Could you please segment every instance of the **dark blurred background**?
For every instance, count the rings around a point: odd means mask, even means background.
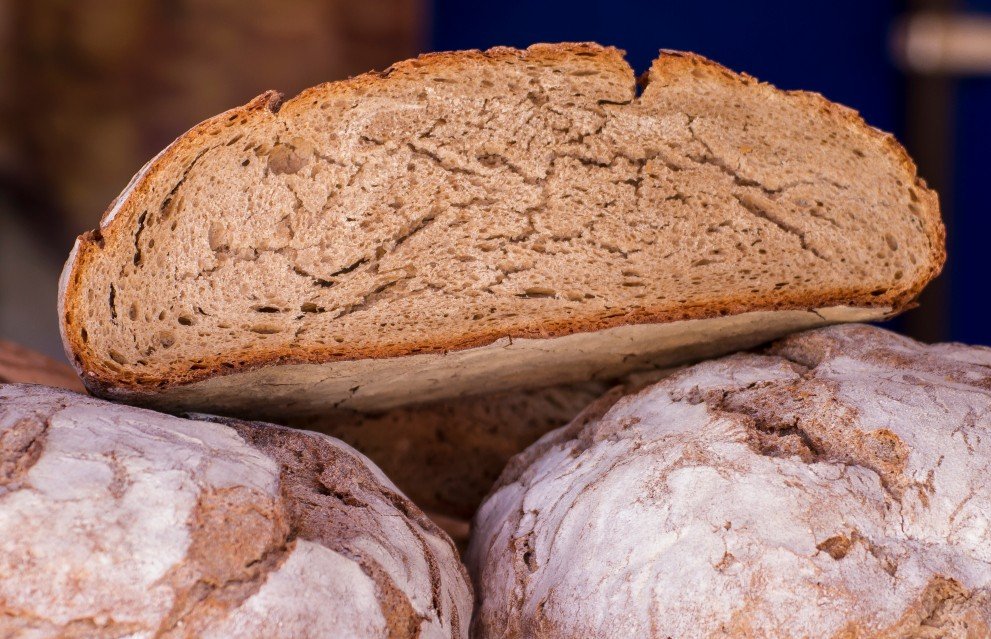
[[[949,238],[949,260],[944,273],[924,294],[919,307],[893,322],[894,328],[928,341],[951,339],[991,345],[988,254],[991,228],[986,188],[991,172],[991,0],[833,0],[825,2],[707,0],[692,3],[576,0],[543,2],[415,0],[0,0],[0,336],[60,357],[55,306],[58,274],[75,235],[96,225],[104,208],[146,160],[192,124],[272,88],[291,94],[318,82],[347,77],[424,51],[512,45],[522,47],[537,41],[594,40],[624,48],[637,71],[645,70],[659,48],[689,49],[784,88],[810,89],[859,110],[870,124],[895,133],[918,162],[922,176],[940,192]]]

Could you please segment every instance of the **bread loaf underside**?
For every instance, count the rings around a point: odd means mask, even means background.
[[[81,237],[64,272],[61,313],[66,346],[93,392],[171,408],[290,413],[331,407],[373,409],[452,396],[615,376],[644,365],[666,365],[756,344],[784,333],[830,322],[882,318],[905,308],[943,264],[943,233],[935,195],[917,178],[913,163],[892,138],[865,125],[854,113],[815,94],[780,91],[692,54],[661,53],[638,96],[633,72],[617,50],[590,44],[563,44],[430,55],[342,82],[317,86],[284,103],[273,92],[194,128],[147,165],[109,210],[99,230]]]

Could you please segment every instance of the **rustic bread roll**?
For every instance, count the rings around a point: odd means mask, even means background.
[[[668,370],[642,372],[609,382],[589,382],[460,398],[396,408],[371,414],[350,411],[287,419],[286,425],[321,432],[340,438],[372,459],[402,491],[439,523],[449,518],[469,520],[510,459],[549,431],[565,425],[590,404],[606,394],[613,400],[664,377]],[[456,539],[467,532],[467,525],[452,524],[441,526]]]
[[[564,425],[610,388],[605,383],[588,382],[548,389],[533,389],[476,397],[467,397],[391,409],[381,413],[336,412],[287,420],[286,425],[317,431],[338,437],[362,452],[375,462],[405,494],[426,511],[466,520],[470,518],[509,460],[548,431]]]
[[[991,349],[950,344],[927,346],[876,328],[854,325],[812,331],[782,340],[765,355],[737,355],[696,365],[585,419],[551,433],[514,460],[477,514],[467,558],[478,600],[473,632],[477,638],[848,637],[976,638],[991,634]]]
[[[641,96],[621,51],[592,44],[559,44],[426,55],[375,73],[312,88],[285,102],[274,92],[198,125],[148,163],[108,210],[98,230],[80,237],[64,272],[60,319],[67,348],[94,393],[167,408],[268,416],[335,408],[370,410],[461,395],[613,377],[648,363],[666,365],[747,347],[797,329],[834,322],[882,318],[904,309],[942,266],[944,235],[935,195],[917,177],[913,163],[893,138],[866,125],[854,112],[808,92],[783,92],[695,55],[665,51],[652,65]]]
[[[49,637],[437,637],[466,637],[471,608],[470,586],[450,540],[357,451],[329,437],[272,426],[230,420],[220,423],[172,417],[39,386],[1,385],[0,390],[0,606],[0,636]]]
[[[78,391],[84,391],[83,386],[79,378],[68,365],[9,341],[0,339],[0,383],[27,383],[40,384]]]

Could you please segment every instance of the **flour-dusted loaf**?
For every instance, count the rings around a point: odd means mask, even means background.
[[[0,339],[0,383],[26,383],[41,384],[79,391],[84,391],[82,383],[71,367],[64,363],[53,359],[27,348],[9,341]]]
[[[991,637],[991,349],[950,344],[929,346],[868,326],[847,325],[786,337],[764,355],[741,354],[696,365],[613,405],[605,414],[593,408],[583,421],[553,432],[515,459],[477,514],[467,561],[476,585],[475,637],[641,639],[721,637],[967,638]]]
[[[0,637],[193,637],[286,638],[363,637],[389,639],[466,637],[471,611],[470,587],[451,541],[358,452],[330,437],[248,422],[177,418],[39,386],[0,384]]]
[[[781,91],[693,54],[662,51],[638,96],[633,71],[618,50],[593,44],[544,44],[521,50],[506,48],[427,55],[345,81],[316,86],[285,102],[274,92],[198,125],[153,159],[110,207],[98,230],[81,236],[64,271],[60,315],[67,349],[92,392],[150,405],[255,416],[339,408],[370,410],[455,396],[612,377],[646,364],[666,365],[747,347],[800,328],[885,317],[904,309],[944,263],[944,235],[935,194],[917,178],[914,165],[893,138],[866,125],[854,112],[811,93]]]

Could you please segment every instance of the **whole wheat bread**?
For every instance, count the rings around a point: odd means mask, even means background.
[[[593,44],[557,44],[426,55],[379,72],[314,87],[285,102],[274,91],[196,126],[146,165],[105,214],[100,229],[81,236],[64,271],[60,315],[67,349],[91,391],[146,404],[252,414],[309,411],[332,407],[368,409],[521,386],[609,378],[647,363],[665,365],[750,346],[794,330],[832,322],[884,318],[904,309],[944,263],[944,234],[935,197],[895,139],[866,125],[854,112],[809,92],[785,92],[692,54],[664,51],[653,64],[638,95],[633,71],[618,50]]]

